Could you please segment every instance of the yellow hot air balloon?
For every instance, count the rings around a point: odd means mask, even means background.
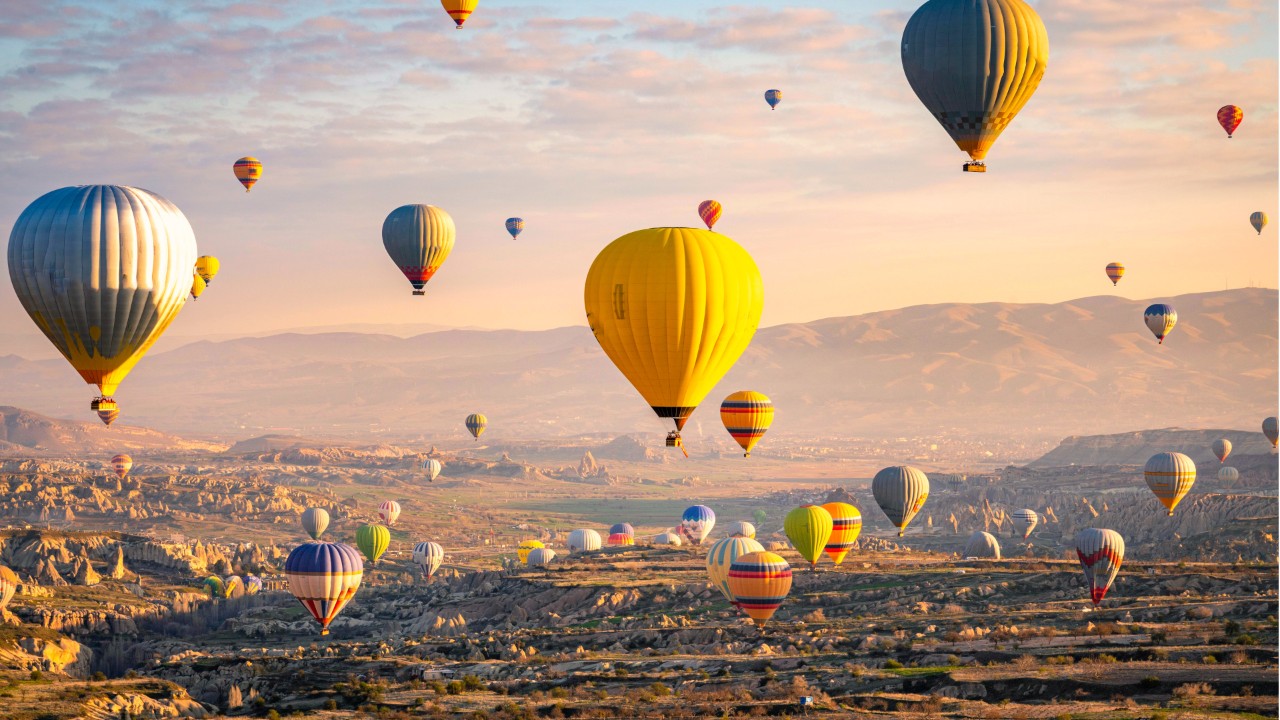
[[[983,161],[994,142],[1035,92],[1044,74],[1049,54],[1048,32],[1035,10],[1023,0],[929,0],[914,13],[903,32],[901,49],[903,69],[914,92],[960,148],[972,158],[963,168],[966,172],[986,172]]]
[[[199,274],[193,274],[192,284],[190,292],[193,299],[198,299],[207,287],[206,281]]]
[[[1118,262],[1111,262],[1106,267],[1106,274],[1113,283],[1113,286],[1118,285],[1119,280],[1124,276],[1126,270],[1124,265]]]
[[[261,178],[263,171],[263,166],[261,162],[252,156],[247,156],[239,159],[233,164],[233,171],[236,178],[245,188],[246,192],[249,192],[253,186]]]
[[[804,559],[810,562],[812,569],[816,568],[817,561],[823,553],[831,536],[834,524],[831,514],[822,506],[808,505],[793,509],[784,519],[784,530],[791,543]]]
[[[478,0],[441,0],[442,7],[454,21],[456,25],[456,29],[461,30],[464,24],[478,4]]]
[[[767,551],[758,551],[741,555],[732,561],[727,578],[729,593],[740,608],[761,628],[775,613],[789,593],[792,585],[792,574],[789,564],[780,556]]]
[[[196,262],[195,271],[204,281],[206,284],[210,284],[219,271],[220,267],[220,263],[216,257],[206,255],[198,258]]]
[[[824,549],[835,565],[839,566],[847,554],[853,547],[860,533],[862,526],[862,518],[859,510],[851,504],[840,502],[832,502],[821,506],[831,515],[833,522],[833,529]]]
[[[543,543],[537,540],[527,540],[520,542],[517,548],[517,553],[519,561],[522,565],[526,564],[531,551],[535,549],[540,549],[546,547]]]
[[[175,319],[190,293],[197,251],[194,233],[183,213],[172,203],[149,191],[123,186],[96,185],[60,188],[42,196],[28,206],[14,224],[8,248],[8,266],[14,290],[27,313],[87,383],[97,385],[102,395],[91,406],[108,425],[120,412],[111,396],[133,367]]]
[[[756,331],[763,307],[763,285],[759,270],[749,254],[729,237],[706,230],[687,228],[654,228],[626,234],[605,247],[594,260],[586,279],[584,297],[588,324],[605,353],[660,417],[672,419],[678,432],[705,396],[742,355]]]
[[[750,457],[751,451],[771,425],[774,415],[774,408],[770,399],[762,393],[751,391],[739,391],[731,394],[723,401],[720,410],[721,419],[726,429],[745,452],[745,457]]]
[[[1154,455],[1148,460],[1144,468],[1144,477],[1148,486],[1166,508],[1169,516],[1173,515],[1178,504],[1194,485],[1196,478],[1196,467],[1194,461],[1184,454],[1175,452],[1162,452]]]

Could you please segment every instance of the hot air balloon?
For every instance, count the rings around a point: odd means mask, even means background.
[[[967,559],[973,558],[988,559],[1001,559],[1001,553],[998,541],[992,534],[981,531],[975,531],[970,536],[962,552],[962,558]]]
[[[1039,517],[1037,513],[1030,509],[1021,509],[1013,513],[1012,518],[1015,526],[1022,535],[1022,539],[1027,539],[1039,522]]]
[[[437,460],[433,458],[427,458],[422,463],[422,469],[426,475],[429,482],[433,482],[442,472],[442,464]]]
[[[677,530],[694,545],[698,545],[710,534],[715,524],[715,513],[708,507],[704,505],[696,505],[686,509]]]
[[[962,168],[968,172],[986,172],[983,161],[992,145],[1035,92],[1045,72],[1049,50],[1046,28],[1035,10],[1023,0],[928,0],[909,19],[902,37],[902,63],[908,82],[919,99],[940,123],[962,151],[972,158]]]
[[[728,576],[732,563],[740,556],[764,550],[763,546],[754,539],[743,537],[732,537],[719,540],[710,546],[706,559],[706,568],[713,585],[717,587],[730,603],[737,604],[728,586]]]
[[[1118,285],[1118,283],[1125,273],[1125,266],[1118,262],[1111,262],[1106,267],[1106,274],[1113,283],[1113,286]]]
[[[3,611],[8,605],[16,592],[18,585],[20,581],[17,575],[9,568],[5,566],[0,566],[0,611]]]
[[[1278,432],[1277,417],[1273,416],[1264,419],[1262,425],[1262,431],[1265,437],[1270,441],[1274,448],[1277,447],[1277,441],[1280,436],[1280,432]]]
[[[860,533],[862,526],[862,518],[859,510],[851,504],[840,502],[832,502],[820,506],[831,515],[833,523],[832,531],[826,543],[824,550],[836,566],[840,565],[847,554],[853,547]]]
[[[529,551],[525,562],[526,568],[547,567],[556,556],[555,551],[549,548],[536,548]]]
[[[216,257],[205,255],[196,259],[195,272],[207,284],[211,284],[213,278],[218,274],[220,267],[220,263]]]
[[[761,628],[775,613],[789,593],[792,583],[792,574],[789,564],[780,556],[764,550],[741,555],[732,562],[727,579],[729,590],[737,605]]]
[[[610,529],[609,534],[625,534],[634,537],[635,533],[634,527],[629,523],[615,523]]]
[[[720,415],[726,429],[734,439],[745,451],[745,457],[750,457],[751,451],[771,425],[774,415],[774,408],[769,398],[761,393],[753,391],[737,391],[728,396],[721,404]]]
[[[672,532],[665,532],[655,536],[653,540],[653,545],[662,545],[679,546],[683,544],[680,535]]]
[[[1264,212],[1258,211],[1250,214],[1250,223],[1260,236],[1263,229],[1266,225],[1268,221],[1267,215]]]
[[[352,598],[359,587],[363,576],[363,562],[357,551],[344,543],[309,542],[295,548],[285,562],[285,573],[291,592],[321,625],[321,635],[327,635],[330,623]]]
[[[263,166],[261,162],[255,158],[250,156],[239,158],[233,165],[233,172],[237,180],[244,186],[246,193],[250,191],[254,184],[261,178],[263,171]]]
[[[185,216],[172,203],[149,191],[123,186],[98,185],[61,188],[46,194],[29,205],[15,222],[8,248],[9,273],[16,295],[35,323],[88,384],[98,385],[101,395],[90,406],[108,426],[120,413],[112,397],[123,379],[176,317],[191,290],[192,270],[197,254],[195,236]]]
[[[720,217],[723,211],[722,205],[717,200],[705,200],[700,203],[698,207],[698,213],[708,230],[711,230]]]
[[[1228,482],[1236,482],[1239,478],[1239,473],[1236,468],[1228,466],[1223,466],[1218,472],[1218,477],[1219,481]]]
[[[776,106],[782,101],[782,91],[777,89],[770,89],[765,92],[764,97],[765,101],[769,104],[771,110],[776,109]]]
[[[440,208],[422,204],[401,206],[390,213],[385,220],[382,230],[384,247],[395,265],[402,271],[413,287],[413,295],[425,295],[424,287],[448,257],[454,247],[456,233],[454,223],[450,215]]]
[[[634,545],[634,540],[633,535],[621,533],[611,533],[607,539],[607,544],[610,546],[629,546]]]
[[[1226,105],[1217,110],[1217,119],[1219,123],[1231,139],[1234,132],[1240,124],[1243,118],[1243,113],[1242,109],[1234,105]]]
[[[1120,569],[1125,550],[1124,540],[1117,532],[1107,529],[1086,528],[1081,530],[1075,537],[1076,550],[1088,584],[1093,604],[1097,607],[1101,603]]]
[[[260,577],[253,575],[246,575],[244,579],[245,595],[257,595],[263,588],[263,582]]]
[[[567,545],[570,553],[575,554],[583,552],[594,552],[600,550],[602,546],[602,540],[600,535],[597,531],[590,529],[576,529],[569,534]]]
[[[401,513],[401,507],[399,503],[392,500],[388,500],[381,503],[378,510],[378,514],[381,520],[388,525],[394,525]]]
[[[357,546],[366,559],[376,566],[379,559],[388,548],[390,541],[390,532],[385,526],[374,524],[366,524],[358,528],[356,538]]]
[[[756,535],[756,528],[752,523],[740,521],[728,526],[728,532],[730,537],[743,537],[751,539],[755,539]]]
[[[243,585],[243,581],[241,577],[236,575],[231,575],[223,578],[223,595],[226,599],[234,597],[238,594],[243,594],[244,589]]]
[[[301,523],[303,528],[310,536],[313,540],[319,540],[329,525],[330,517],[326,510],[322,508],[308,508],[301,514]]]
[[[1193,486],[1196,478],[1196,468],[1194,462],[1185,454],[1174,452],[1162,452],[1154,455],[1148,460],[1144,468],[1144,475],[1147,485],[1168,510],[1168,515],[1172,516],[1177,505]]]
[[[790,542],[804,559],[810,562],[812,569],[816,568],[817,561],[821,556],[831,536],[834,523],[831,515],[823,506],[807,505],[793,509],[784,518],[784,529]]]
[[[427,579],[431,579],[442,563],[444,556],[444,551],[440,544],[433,542],[418,542],[412,550],[412,561],[419,566]]]
[[[522,218],[514,217],[512,218],[508,218],[505,222],[506,229],[510,234],[513,240],[518,238],[518,237],[524,228],[524,221]]]
[[[487,426],[487,418],[483,414],[473,413],[468,416],[465,421],[465,425],[467,429],[473,436],[477,440],[484,432]]]
[[[1144,320],[1148,328],[1158,338],[1158,343],[1162,344],[1164,338],[1169,334],[1176,324],[1178,319],[1176,310],[1169,304],[1158,303],[1149,306],[1144,312]]]
[[[219,599],[224,597],[225,588],[222,579],[217,576],[209,576],[203,581],[202,586],[209,593],[210,599]]]
[[[461,30],[464,24],[470,15],[475,9],[479,0],[441,0],[442,7],[455,22],[457,30]]]
[[[1232,444],[1228,439],[1222,438],[1213,442],[1211,448],[1213,453],[1220,461],[1220,463],[1225,463],[1225,459],[1229,456],[1232,450]]]
[[[873,496],[892,524],[898,528],[898,536],[902,537],[907,526],[924,505],[929,493],[929,481],[925,473],[913,467],[907,466],[893,466],[881,470],[875,475],[872,485]]]
[[[207,283],[197,274],[193,274],[190,292],[191,297],[195,300],[198,300],[207,287]]]
[[[543,543],[537,540],[526,540],[519,543],[517,550],[518,559],[521,564],[526,564],[528,559],[529,554],[532,550],[545,547]]]
[[[745,350],[757,328],[764,303],[760,272],[748,252],[726,236],[706,230],[686,228],[654,228],[626,234],[605,247],[593,261],[585,283],[584,298],[588,325],[607,356],[640,393],[659,417],[674,420],[677,439],[689,416]]]
[[[111,458],[111,464],[112,468],[119,479],[125,478],[130,471],[133,465],[133,460],[128,454],[119,454]]]

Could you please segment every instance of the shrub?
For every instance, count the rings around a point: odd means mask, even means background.
[[[550,690],[550,697],[558,699],[563,699],[568,697],[569,693],[567,689],[563,687],[555,687]]]
[[[1218,661],[1216,656],[1210,653],[1203,656],[1202,659],[1202,664],[1216,664]]]
[[[31,671],[29,676],[32,681],[38,681],[42,679],[42,672],[38,669],[36,669]]]
[[[338,704],[336,700],[331,698],[325,701],[323,705],[323,709],[330,711],[336,711],[338,708]]]
[[[1158,688],[1161,684],[1160,680],[1157,676],[1151,675],[1153,676],[1147,676],[1141,679],[1138,686],[1145,689],[1151,689]]]
[[[663,697],[670,696],[672,693],[670,687],[665,684],[658,682],[656,682],[651,685],[649,689],[651,693],[658,697]]]
[[[1253,635],[1245,633],[1237,636],[1234,640],[1234,644],[1250,646],[1259,644],[1258,640]]]
[[[481,691],[487,689],[485,683],[478,677],[474,675],[466,675],[461,679],[465,690],[469,692],[474,691]]]
[[[1173,696],[1179,698],[1191,698],[1203,695],[1214,695],[1215,692],[1212,686],[1207,683],[1190,683],[1181,685],[1174,689]]]
[[[904,667],[902,663],[894,659],[890,659],[885,662],[884,668],[889,669],[900,669]]]
[[[436,695],[441,696],[446,694],[447,690],[445,684],[441,681],[437,680],[430,683],[430,687]]]
[[[267,720],[280,720],[280,715],[278,711],[273,708],[268,711],[266,715]]]

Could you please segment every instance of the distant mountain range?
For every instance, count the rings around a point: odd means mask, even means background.
[[[1250,432],[1218,429],[1189,430],[1173,428],[1094,436],[1074,436],[1066,438],[1053,450],[1028,465],[1034,468],[1046,467],[1116,465],[1143,465],[1155,452],[1180,452],[1192,458],[1198,466],[1215,468],[1221,465],[1211,449],[1212,442],[1221,438],[1232,442],[1232,450],[1225,464],[1233,466],[1247,457],[1252,459],[1272,457],[1270,465],[1275,465],[1271,443],[1262,434],[1259,421],[1259,429]]]
[[[1253,428],[1277,406],[1277,291],[1240,289],[1159,299],[1176,305],[1180,322],[1163,346],[1143,326],[1142,311],[1149,302],[1102,296],[1055,304],[951,304],[931,305],[761,329],[741,361],[693,417],[690,431],[719,432],[718,401],[732,391],[748,387],[770,394],[779,412],[772,433],[812,437],[981,436],[1049,439],[1166,426]],[[665,428],[609,362],[584,326],[534,332],[451,330],[406,338],[366,333],[289,334],[192,344],[144,359],[119,392],[124,422],[176,432],[242,437],[274,432],[303,432],[364,439],[463,438],[462,420],[469,412],[485,412],[490,420],[489,439],[569,436],[587,432],[660,432]],[[91,420],[87,403],[94,393],[60,360],[31,361],[11,355],[0,358],[0,401],[53,415]]]

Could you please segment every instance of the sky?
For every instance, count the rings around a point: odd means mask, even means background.
[[[222,337],[290,328],[365,323],[532,329],[584,324],[582,284],[591,260],[610,240],[638,228],[698,224],[697,203],[715,197],[726,207],[717,229],[747,247],[763,271],[766,326],[939,302],[1051,302],[1113,292],[1137,299],[1277,282],[1276,220],[1259,239],[1247,222],[1255,209],[1277,217],[1277,6],[1274,0],[1041,0],[1032,3],[1048,27],[1051,55],[1040,89],[991,151],[985,176],[959,172],[964,156],[914,96],[902,73],[898,43],[916,0],[833,1],[794,5],[661,0],[567,3],[485,0],[460,33],[435,1],[112,2],[10,1],[0,5],[0,223],[8,229],[25,206],[45,192],[70,184],[109,183],[141,186],[174,201],[193,223],[201,253],[219,256],[223,270],[199,303],[187,304],[171,335]],[[389,211],[411,202],[447,209],[459,227],[456,249],[419,299],[383,251],[379,229]],[[0,291],[0,338],[39,337],[7,284]],[[264,161],[264,178],[248,195],[233,178],[230,165],[244,154]],[[1244,122],[1231,141],[1216,124],[1216,109],[1230,102],[1244,107]],[[1130,269],[1115,291],[1102,270],[1113,259]],[[507,237],[502,222],[512,215],[527,220],[518,242]],[[785,92],[775,112],[762,99],[769,87]]]

